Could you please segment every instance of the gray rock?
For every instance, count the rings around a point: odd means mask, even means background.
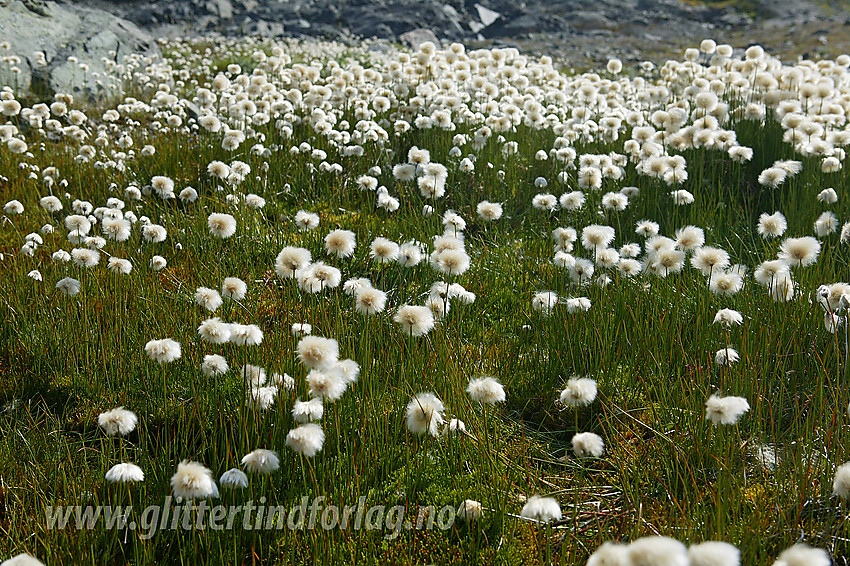
[[[419,28],[403,33],[397,38],[404,44],[415,50],[423,43],[430,41],[438,47],[441,45],[440,41],[434,33],[434,32],[429,29]]]
[[[484,27],[488,26],[495,22],[498,18],[502,17],[500,13],[485,7],[480,4],[475,4],[474,6],[476,10],[480,20]]]
[[[223,19],[231,19],[234,15],[234,10],[233,6],[229,0],[209,0],[207,3],[207,10]]]
[[[133,53],[147,54],[158,53],[158,48],[151,35],[129,22],[104,11],[71,4],[14,0],[8,0],[0,10],[0,39],[11,43],[11,53],[18,54],[22,59],[16,86],[20,89],[31,89],[44,95],[62,91],[80,95],[85,91],[90,94],[104,93],[109,89],[103,78],[107,68],[107,61],[120,64],[124,57]],[[45,64],[40,64],[34,53],[44,52]],[[84,71],[80,64],[88,65],[88,69]],[[76,57],[77,64],[68,60]]]

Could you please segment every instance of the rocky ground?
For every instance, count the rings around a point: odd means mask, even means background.
[[[31,78],[48,90],[70,80],[83,89],[67,59],[70,54],[93,61],[95,74],[103,57],[117,61],[128,51],[155,52],[155,38],[205,34],[281,36],[316,36],[348,42],[367,36],[410,45],[426,40],[441,42],[461,41],[473,46],[512,45],[526,51],[552,54],[578,70],[605,62],[609,57],[618,57],[629,63],[680,55],[682,49],[709,37],[741,47],[757,42],[787,58],[803,55],[834,54],[850,51],[850,0],[791,0],[784,1],[750,0],[748,12],[735,7],[746,3],[731,1],[659,0],[373,0],[84,0],[74,1],[0,0],[0,34],[23,59],[13,80],[29,86]],[[45,51],[46,59],[41,65],[30,57],[34,51]]]

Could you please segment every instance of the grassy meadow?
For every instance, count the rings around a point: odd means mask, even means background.
[[[850,549],[850,436],[847,307],[850,300],[850,205],[845,149],[850,140],[850,57],[785,64],[756,47],[744,51],[706,41],[677,60],[565,75],[556,61],[507,49],[466,51],[461,45],[401,52],[314,41],[164,41],[162,58],[136,56],[91,79],[92,93],[41,98],[7,87],[0,96],[0,490],[0,560],[26,552],[46,564],[557,564],[653,566],[846,564]],[[243,506],[249,501],[290,508],[306,497],[332,505],[401,506],[407,518],[433,520],[436,510],[468,501],[447,528],[407,528],[387,515],[369,528],[248,528],[163,528],[149,537],[128,527],[50,528],[49,506],[133,506],[134,514],[182,494],[184,504]],[[247,486],[236,485],[220,476],[234,467],[247,473]],[[0,67],[1,84],[12,84],[9,58]],[[717,540],[733,546],[696,547]]]

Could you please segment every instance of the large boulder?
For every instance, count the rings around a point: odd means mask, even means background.
[[[20,71],[12,73],[8,64],[0,68],[0,75],[3,83],[23,91],[30,89],[41,95],[61,92],[96,95],[109,92],[109,80],[105,76],[109,66],[123,63],[124,57],[133,53],[147,55],[158,53],[158,46],[149,33],[142,30],[134,24],[105,11],[71,3],[35,0],[0,0],[0,41],[9,43],[8,55],[20,58],[16,66]]]

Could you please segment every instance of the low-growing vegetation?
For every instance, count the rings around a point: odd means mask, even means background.
[[[0,558],[26,553],[48,564],[358,564],[821,565],[846,563],[850,484],[848,334],[850,214],[844,153],[850,139],[850,57],[784,64],[756,46],[741,51],[706,40],[676,61],[625,68],[617,59],[593,73],[566,76],[549,57],[528,57],[513,49],[470,50],[424,44],[415,52],[346,47],[332,43],[188,40],[164,43],[162,58],[134,56],[88,82],[94,95],[60,93],[46,100],[7,87],[0,94],[0,187],[3,209],[0,231]],[[219,504],[242,514],[220,529],[204,521],[205,510]],[[356,527],[329,512],[358,504],[373,510]],[[317,506],[313,522],[292,512],[304,501]],[[151,524],[150,505],[180,518]],[[8,57],[0,77],[13,78]],[[77,520],[88,511],[92,529]]]

